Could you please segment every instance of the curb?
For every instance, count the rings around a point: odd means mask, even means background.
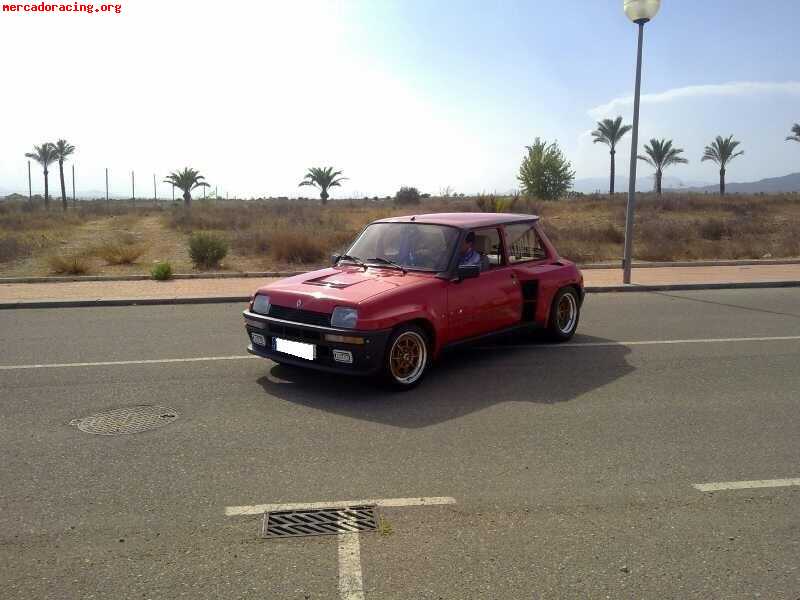
[[[14,277],[0,278],[0,284],[60,283],[73,282],[111,282],[152,280],[151,275],[140,275],[112,276],[74,276]],[[302,274],[306,271],[290,271],[286,272],[248,272],[226,273],[203,273],[175,274],[169,280],[208,279],[251,278],[283,278]]]
[[[800,259],[755,259],[751,260],[709,260],[687,261],[653,262],[632,262],[632,269],[658,268],[693,267],[745,266],[761,266],[784,265],[800,265]],[[579,264],[578,267],[582,270],[607,269],[622,269],[622,261],[615,263],[601,263]]]
[[[250,296],[219,296],[215,297],[158,298],[124,299],[95,299],[69,300],[25,301],[0,303],[0,310],[9,309],[69,308],[82,307],[112,307],[135,306],[215,304],[224,303],[246,303],[250,302]]]
[[[786,288],[800,287],[800,280],[798,281],[770,281],[748,282],[709,283],[691,284],[637,284],[606,286],[588,286],[584,289],[589,293],[648,292],[673,291],[710,290],[745,289]]]
[[[15,309],[64,308],[91,307],[157,306],[162,305],[188,305],[234,303],[246,303],[250,301],[250,296],[215,296],[208,297],[117,299],[25,301],[0,303],[0,310]],[[586,286],[586,292],[590,294],[609,293],[630,293],[674,291],[785,288],[800,288],[800,280],[797,281],[748,282],[687,284],[625,285],[603,286]]]
[[[682,261],[662,262],[635,262],[631,264],[633,269],[652,268],[742,266],[800,265],[800,259],[758,259],[753,260]],[[101,275],[89,276],[51,276],[29,277],[0,277],[0,284],[58,283],[67,282],[109,282],[153,280],[149,274],[106,276]],[[257,278],[281,278],[299,275],[308,271],[269,271],[263,272],[192,273],[172,275],[172,280],[198,279]],[[601,263],[577,264],[581,270],[607,269],[622,269],[621,262]]]

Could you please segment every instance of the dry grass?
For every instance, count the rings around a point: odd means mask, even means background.
[[[52,274],[79,275],[85,275],[91,273],[91,264],[87,256],[79,254],[63,255],[54,254],[48,257],[48,261]]]
[[[30,243],[20,236],[10,235],[0,235],[0,263],[14,261],[28,256],[32,253],[33,249]]]
[[[64,214],[55,205],[48,213],[22,204],[0,202],[0,272],[7,275],[44,274],[52,270],[48,256],[81,257],[91,271],[111,274],[148,273],[154,261],[169,261],[176,273],[192,270],[187,241],[192,232],[207,231],[231,243],[222,268],[241,271],[301,269],[327,264],[329,254],[343,250],[367,222],[388,216],[413,213],[478,211],[509,210],[540,215],[546,232],[564,256],[582,263],[620,260],[622,252],[626,198],[621,194],[614,196],[586,196],[555,202],[529,202],[523,198],[492,196],[448,198],[423,198],[419,207],[397,207],[393,201],[333,201],[323,208],[317,200],[197,201],[189,212],[178,206],[132,208],[128,202],[88,202]],[[800,194],[719,197],[699,194],[641,194],[636,211],[634,258],[647,261],[800,257]]]
[[[128,232],[119,232],[111,239],[106,240],[93,248],[91,254],[100,257],[109,265],[133,265],[141,258],[145,251],[144,247],[134,235]]]

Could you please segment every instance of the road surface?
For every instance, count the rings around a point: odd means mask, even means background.
[[[0,598],[279,598],[298,599],[761,598],[798,600],[800,587],[800,289],[598,295],[587,298],[578,335],[570,344],[554,347],[535,339],[509,338],[448,354],[414,392],[389,393],[368,381],[302,371],[247,357],[239,305],[182,306],[2,311],[0,319]],[[380,507],[381,533],[261,540],[259,511],[269,504],[321,505],[384,499]],[[178,416],[171,424],[138,434],[109,436],[85,434],[69,422],[107,409],[144,404],[171,408]]]

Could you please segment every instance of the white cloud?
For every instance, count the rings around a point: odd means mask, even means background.
[[[669,103],[676,100],[718,96],[741,96],[765,94],[787,94],[800,96],[800,82],[793,81],[785,82],[734,82],[721,84],[698,85],[675,88],[663,92],[650,94],[642,94],[641,99],[642,103],[657,104]],[[605,104],[589,109],[588,114],[596,120],[614,116],[624,109],[633,105],[633,96],[616,98]]]

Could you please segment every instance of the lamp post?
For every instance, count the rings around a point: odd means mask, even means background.
[[[661,0],[623,0],[625,13],[631,21],[638,25],[638,43],[634,106],[633,127],[632,131],[629,191],[626,212],[626,221],[623,266],[623,284],[631,284],[631,271],[634,216],[636,197],[636,170],[637,164],[640,97],[644,25],[655,17],[660,8]]]

